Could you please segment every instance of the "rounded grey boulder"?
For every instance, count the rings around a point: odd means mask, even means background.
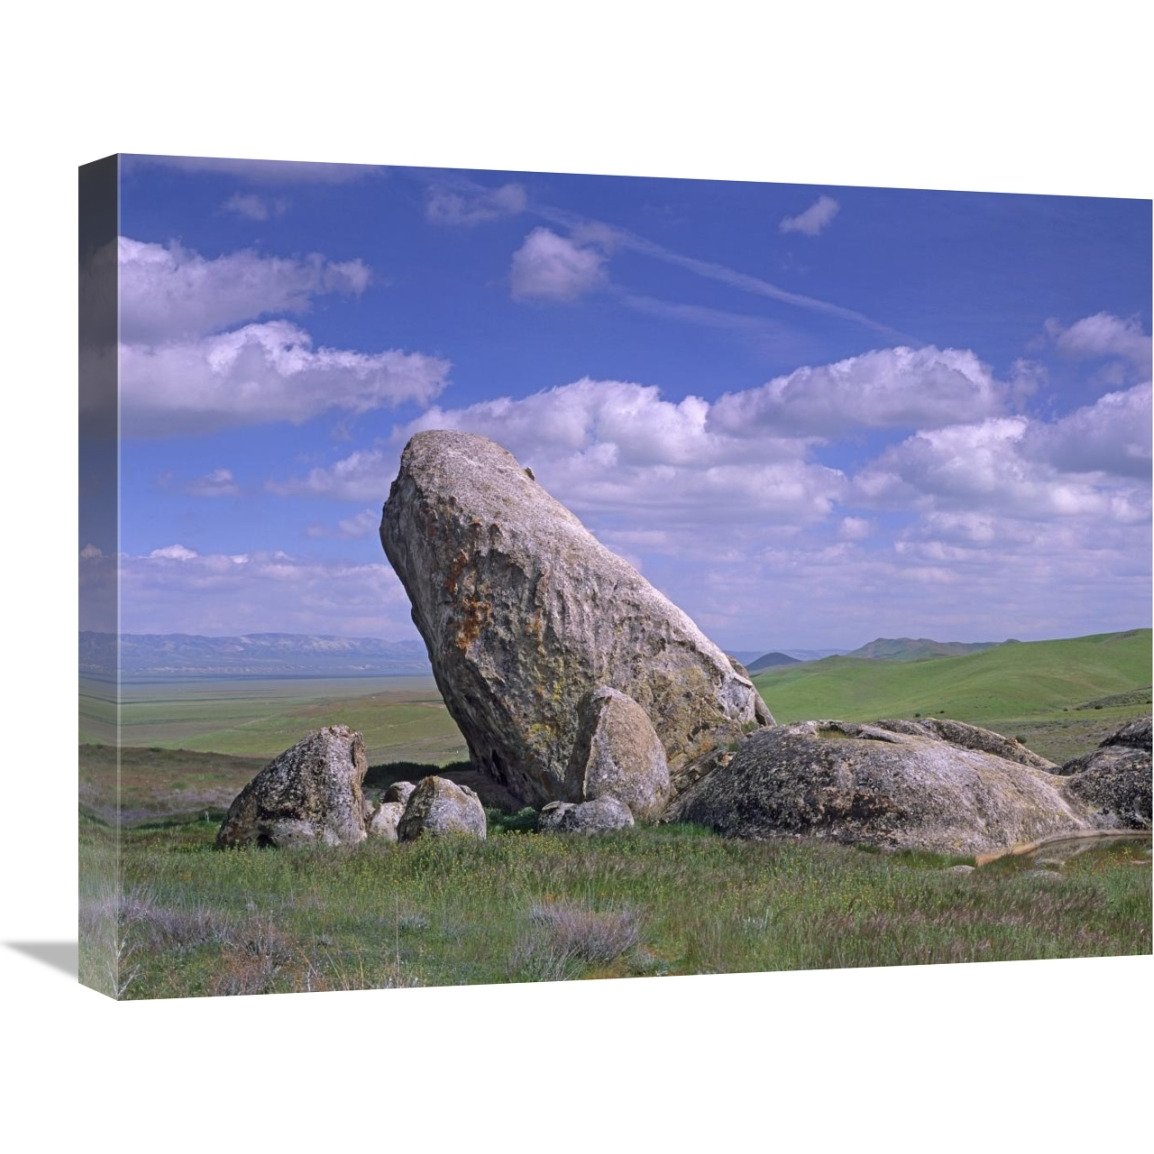
[[[1151,718],[1143,718],[1129,724],[1103,740],[1095,751],[1065,763],[1058,772],[1066,777],[1065,788],[1066,794],[1090,808],[1092,822],[1105,828],[1150,829],[1152,822],[1152,781]]]
[[[340,724],[312,732],[265,767],[234,800],[217,834],[217,848],[253,846],[283,847],[320,841],[329,844],[353,844],[366,838],[364,797],[361,784],[368,768],[362,735]]]
[[[887,849],[918,849],[944,853],[976,853],[1090,826],[1084,806],[1064,794],[1061,780],[1047,771],[970,746],[947,741],[930,732],[835,721],[808,721],[762,730],[745,739],[729,762],[681,796],[667,812],[668,819],[700,823],[729,836],[752,838],[797,834]]]
[[[398,841],[411,841],[421,837],[460,834],[485,839],[487,834],[487,823],[482,803],[474,790],[438,776],[427,776],[418,783],[410,796],[397,826]]]
[[[406,805],[416,787],[413,783],[406,781],[397,781],[388,786],[382,797],[382,802],[395,802]]]
[[[526,803],[538,806],[553,800],[582,801],[577,783],[569,774],[582,698],[605,685],[630,696],[647,715],[663,746],[675,790],[699,775],[701,766],[745,732],[773,720],[751,681],[677,608],[651,586],[634,568],[600,544],[571,512],[550,496],[504,448],[479,435],[440,430],[417,433],[406,447],[382,515],[381,538],[384,551],[410,597],[414,621],[426,643],[438,687],[467,742],[474,765]]]
[[[993,754],[999,757],[1038,769],[1055,770],[1057,766],[1029,749],[1015,738],[1005,736],[984,728],[953,720],[941,718],[925,718],[913,720],[883,720],[876,723],[878,727],[892,732],[935,737],[961,747]]]
[[[585,696],[580,705],[577,734],[570,762],[569,774],[583,800],[591,800],[605,796],[613,797],[625,804],[636,820],[657,820],[669,799],[671,787],[664,749],[644,710],[628,696],[612,688],[602,687]]]
[[[386,801],[380,804],[366,824],[367,835],[371,838],[379,838],[383,840],[398,841],[398,824],[404,812],[405,805],[398,801]]]
[[[614,797],[605,796],[582,803],[552,802],[543,808],[538,819],[538,830],[544,832],[595,834],[633,826],[635,822],[629,808]]]

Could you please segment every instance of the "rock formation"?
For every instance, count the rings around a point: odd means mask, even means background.
[[[415,789],[414,783],[400,780],[389,785],[382,795],[379,803],[373,804],[366,803],[366,832],[369,837],[392,841],[398,841],[397,828],[408,801]]]
[[[914,720],[883,720],[876,723],[878,727],[892,732],[936,737],[961,747],[993,754],[999,757],[1038,769],[1055,770],[1057,766],[1030,750],[1017,740],[980,727],[948,719],[926,718]]]
[[[1151,718],[1145,718],[1131,723],[1105,739],[1094,752],[1068,761],[1057,772],[1068,777],[1064,787],[1067,794],[1089,808],[1091,821],[1105,828],[1150,829],[1152,819],[1152,783]]]
[[[312,732],[265,767],[234,800],[217,835],[216,844],[220,849],[251,845],[281,847],[321,841],[327,844],[352,844],[366,838],[362,781],[368,768],[362,737],[348,727],[337,725]]]
[[[973,746],[987,732],[946,722],[925,726],[897,721],[871,725],[833,721],[808,721],[761,730],[744,740],[730,762],[680,796],[667,813],[667,818],[703,824],[731,837],[760,838],[784,834],[800,834],[887,849],[922,849],[945,853],[972,854],[1091,825],[1083,805],[1065,795],[1060,779],[1020,755],[1015,761]],[[968,743],[948,742],[933,732],[939,726]]]
[[[366,821],[366,833],[371,838],[379,838],[383,840],[398,841],[398,826],[405,809],[404,803],[396,801],[384,801],[375,809]]]
[[[502,447],[478,435],[446,431],[418,432],[406,447],[383,513],[381,539],[386,554],[411,598],[413,619],[426,643],[438,686],[468,744],[474,764],[528,804],[583,800],[570,770],[582,699],[600,687],[614,688],[633,699],[645,713],[662,743],[675,790],[692,781],[743,733],[773,720],[753,685],[682,611],[651,587],[634,568],[600,544],[571,512],[551,497]]]
[[[382,801],[386,803],[399,803],[403,806],[407,804],[416,787],[413,783],[406,781],[397,781],[389,785],[384,792]]]
[[[665,751],[644,710],[628,696],[614,689],[602,687],[587,695],[579,705],[577,731],[567,777],[582,800],[612,797],[623,803],[637,820],[657,820],[669,799],[671,789]]]
[[[429,776],[422,779],[411,793],[397,827],[398,841],[411,841],[424,836],[443,836],[449,834],[462,834],[485,840],[487,833],[487,823],[483,807],[476,791],[438,776]]]
[[[538,819],[538,830],[545,832],[595,834],[633,826],[635,822],[629,808],[615,798],[607,795],[584,803],[551,802],[543,808]]]

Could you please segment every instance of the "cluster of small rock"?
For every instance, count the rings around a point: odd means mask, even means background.
[[[380,539],[408,594],[444,701],[467,741],[474,768],[525,805],[540,809],[539,830],[596,833],[654,821],[691,821],[739,838],[801,835],[884,848],[975,854],[1064,832],[1151,828],[1151,720],[1126,726],[1087,756],[1056,767],[1012,738],[943,718],[853,723],[827,719],[778,726],[743,668],[725,655],[629,564],[607,550],[506,451],[482,436],[429,430],[409,441],[383,513]],[[349,843],[373,836],[403,841],[452,831],[485,837],[485,812],[475,791],[437,776],[391,786],[379,803],[366,805],[362,792],[366,756],[360,736],[339,725],[313,734],[275,761],[237,798],[218,836],[218,844]]]
[[[475,790],[438,776],[427,776],[415,785],[408,782],[393,783],[375,805],[364,797],[362,785],[367,766],[362,735],[340,724],[312,732],[264,768],[235,799],[216,837],[218,848],[261,847],[285,847],[315,843],[334,845],[356,844],[371,837],[394,841],[411,841],[429,835],[462,834],[482,839],[487,835],[485,811]]]

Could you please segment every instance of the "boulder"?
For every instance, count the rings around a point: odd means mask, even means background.
[[[582,800],[578,783],[570,774],[582,699],[600,687],[611,687],[631,697],[645,711],[663,746],[675,790],[697,777],[717,753],[748,731],[773,721],[754,686],[685,614],[652,587],[633,567],[604,547],[502,447],[479,435],[440,430],[417,433],[407,445],[383,512],[381,535],[384,551],[411,599],[413,619],[426,643],[436,680],[449,710],[467,740],[473,764],[526,804]]]
[[[551,802],[542,809],[538,819],[538,830],[544,832],[595,834],[633,826],[634,819],[628,807],[614,797],[604,796],[582,803]]]
[[[726,835],[746,838],[803,835],[886,849],[905,849],[964,854],[979,853],[1056,833],[1090,828],[1085,806],[1065,796],[1060,780],[1045,770],[977,748],[948,741],[920,727],[888,722],[890,727],[833,721],[807,721],[762,730],[743,740],[731,760],[677,799],[667,812],[667,819],[700,823]]]
[[[1103,760],[1115,757],[1125,757],[1134,752],[1151,754],[1152,744],[1151,727],[1152,719],[1146,716],[1129,723],[1101,741],[1095,750],[1068,761],[1054,771],[1063,775],[1071,775],[1085,771],[1096,759]]]
[[[362,736],[346,726],[335,725],[311,733],[275,759],[258,774],[234,800],[217,834],[216,847],[262,846],[279,847],[320,842],[328,844],[353,844],[366,838],[364,797],[361,784],[368,767]]]
[[[1017,740],[980,727],[949,719],[925,718],[912,720],[883,720],[876,723],[878,727],[892,732],[935,737],[962,747],[994,754],[999,757],[1038,769],[1055,770],[1055,764],[1035,753]]]
[[[484,839],[487,833],[487,822],[482,804],[476,792],[469,788],[437,776],[427,776],[418,783],[409,798],[397,827],[398,841],[411,841],[421,837],[461,834]]]
[[[417,786],[407,781],[397,781],[388,786],[382,797],[382,802],[396,802],[401,804],[403,809]]]
[[[405,809],[405,804],[399,801],[383,801],[374,812],[366,824],[366,832],[369,838],[379,838],[390,841],[398,841],[398,826]]]
[[[671,788],[665,751],[644,710],[630,697],[612,688],[602,687],[585,696],[579,706],[577,732],[567,776],[575,784],[579,796],[586,800],[612,796],[622,802],[637,820],[657,820],[669,799]]]
[[[1143,750],[1150,754],[1152,747],[1152,724],[1154,718],[1148,716],[1138,719],[1124,726],[1101,742],[1101,747],[1105,747],[1118,745]]]
[[[1092,823],[1105,828],[1150,829],[1152,822],[1152,785],[1151,718],[1144,718],[1129,724],[1103,740],[1095,751],[1065,763],[1057,772],[1069,778],[1064,785],[1067,795],[1089,808]]]

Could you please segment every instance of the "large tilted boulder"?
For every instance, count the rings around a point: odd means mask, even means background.
[[[362,736],[346,726],[337,725],[312,732],[265,767],[234,800],[217,835],[216,844],[219,848],[250,846],[281,847],[319,842],[330,844],[353,844],[366,838],[362,782],[368,767]]]
[[[964,854],[980,853],[1053,834],[1093,828],[1084,806],[1065,795],[1060,777],[1029,764],[946,740],[916,725],[885,723],[888,727],[835,721],[807,721],[762,730],[744,739],[731,760],[677,799],[666,817],[706,825],[726,835],[752,839],[797,834],[886,849],[915,849]]]
[[[1152,783],[1151,718],[1143,718],[1129,724],[1108,737],[1092,752],[1065,763],[1057,772],[1067,777],[1065,793],[1090,808],[1092,822],[1106,828],[1150,829],[1152,822]]]
[[[526,803],[539,806],[552,800],[581,801],[579,784],[570,772],[582,698],[603,685],[629,695],[645,712],[662,743],[675,790],[700,775],[733,740],[773,720],[753,685],[685,614],[654,589],[633,567],[604,547],[503,448],[480,435],[429,430],[415,435],[405,449],[382,516],[381,537],[384,550],[410,597],[414,621],[425,640],[439,688],[467,742],[474,764]]]
[[[579,706],[577,732],[568,774],[577,785],[579,797],[589,800],[610,796],[623,803],[637,820],[653,821],[659,817],[670,797],[671,787],[665,751],[644,710],[628,696],[614,689],[602,687],[587,695]]]
[[[467,786],[459,785],[445,778],[431,775],[422,779],[411,793],[396,828],[398,840],[404,842],[427,836],[439,837],[453,833],[485,839],[487,834],[487,822],[482,804],[476,792]]]

